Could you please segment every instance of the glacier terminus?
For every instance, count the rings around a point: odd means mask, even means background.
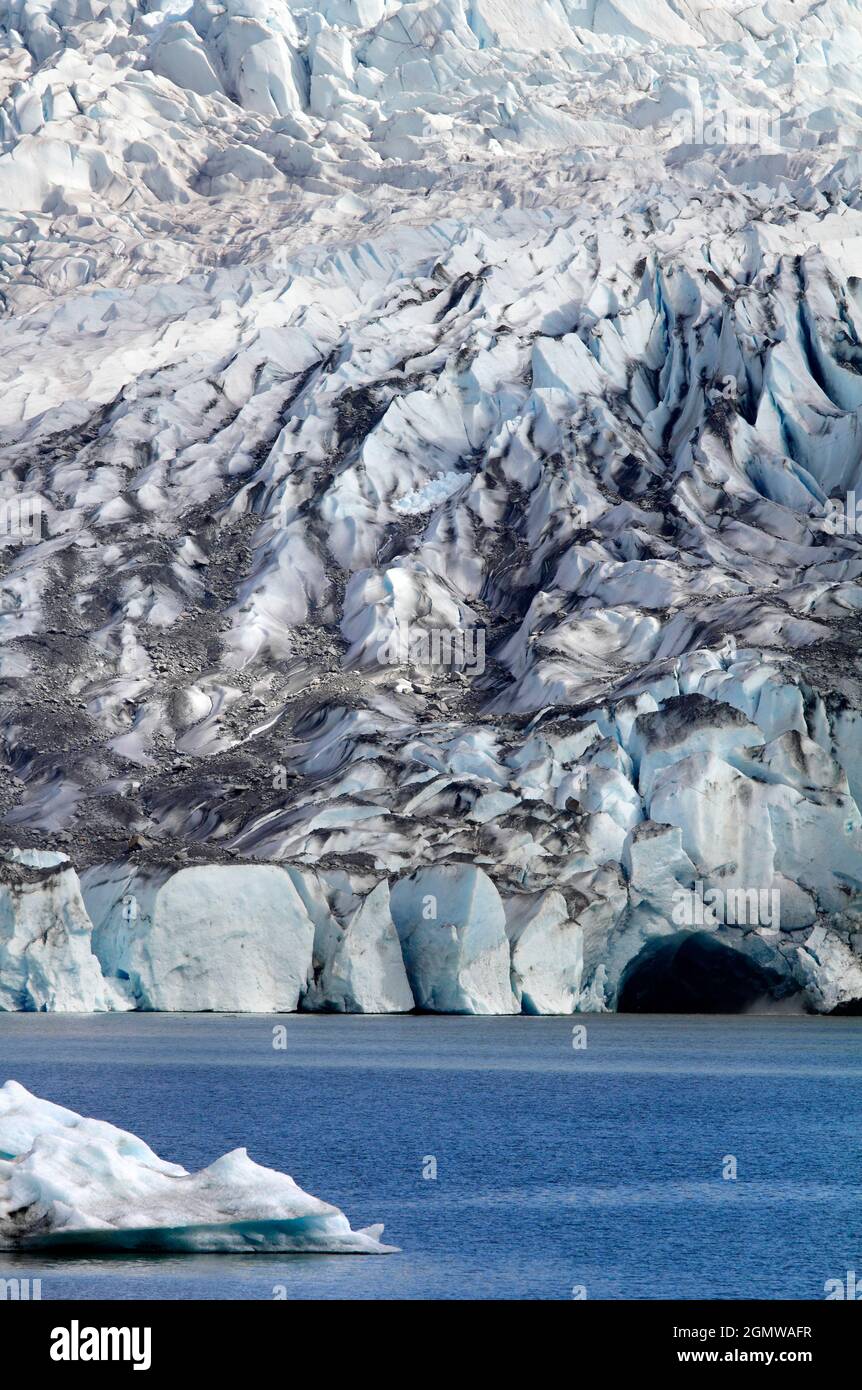
[[[789,1009],[828,1014],[862,1011],[862,369],[862,5],[856,0],[223,0],[0,0],[0,1010],[542,1014]],[[194,1179],[204,1223],[235,1191],[273,1186],[234,1155]],[[175,1222],[159,1197],[160,1160],[131,1155],[149,1173],[140,1219]],[[319,1216],[324,1237],[355,1242],[338,1213]],[[52,1116],[39,1144],[61,1145],[68,1122]]]

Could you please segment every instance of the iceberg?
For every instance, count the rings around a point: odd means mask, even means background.
[[[0,1250],[77,1249],[171,1253],[248,1253],[253,1252],[391,1254],[397,1249],[381,1243],[382,1224],[354,1231],[340,1209],[305,1192],[288,1175],[256,1164],[243,1147],[228,1153],[196,1174],[160,1158],[143,1140],[106,1122],[88,1118],[32,1094],[11,1079],[0,1090]]]

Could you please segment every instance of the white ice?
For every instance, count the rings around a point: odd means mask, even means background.
[[[288,1175],[255,1164],[245,1149],[235,1149],[196,1174],[161,1159],[137,1136],[36,1097],[11,1079],[0,1090],[0,1250],[83,1248],[101,1251],[338,1253],[383,1254],[395,1249],[381,1244],[382,1224],[353,1232],[345,1215],[336,1207],[304,1192]]]

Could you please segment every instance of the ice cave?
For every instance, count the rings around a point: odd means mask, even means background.
[[[717,939],[714,933],[705,931],[675,933],[647,943],[631,961],[622,974],[617,1000],[617,1012],[644,1013],[735,1013],[771,1011],[777,1007],[800,1009],[799,988],[780,967],[781,957],[768,964],[769,948],[762,953],[768,958],[755,960],[748,953]]]

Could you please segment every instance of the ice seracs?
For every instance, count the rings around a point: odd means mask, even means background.
[[[580,999],[583,970],[583,929],[571,920],[565,898],[558,892],[548,891],[540,894],[525,894],[505,900],[506,928],[511,950],[511,970],[513,990],[523,1012],[537,1014],[566,1014],[574,1011]]]
[[[105,979],[92,948],[92,924],[85,908],[76,872],[63,864],[26,868],[28,860],[52,857],[21,854],[21,866],[13,860],[0,863],[0,1011],[39,1011],[88,1012],[127,1007],[122,992]]]
[[[353,1232],[345,1215],[336,1207],[304,1192],[288,1175],[255,1164],[244,1149],[234,1150],[196,1174],[161,1159],[141,1139],[106,1122],[85,1118],[68,1109],[40,1099],[10,1079],[0,1090],[0,1250],[81,1248],[108,1251],[336,1253],[381,1254],[394,1250],[381,1242],[382,1224]]]
[[[713,933],[723,950],[741,953],[813,1012],[854,1011],[862,1000],[862,945],[851,885],[861,871],[844,781],[836,765],[792,734],[756,745],[740,760],[752,778],[712,754],[691,754],[661,769],[655,782],[691,792],[696,815],[667,803],[663,820],[640,818],[622,838],[619,863],[607,857],[606,838],[570,823],[565,866],[552,853],[523,855],[515,809],[542,825],[536,798],[506,806],[512,844],[497,866],[454,862],[391,876],[254,863],[142,870],[122,863],[87,870],[82,887],[70,864],[30,870],[10,858],[0,878],[6,898],[1,1009],[81,1011],[128,1008],[189,1011],[402,1013],[417,1010],[482,1014],[566,1014],[618,1008],[626,979],[662,942]],[[733,811],[761,794],[775,832],[749,843]],[[556,744],[566,785],[565,759],[583,746],[577,737]],[[770,778],[756,781],[767,754]],[[545,813],[556,804],[552,777]],[[524,759],[516,759],[515,777],[524,778]]]
[[[291,1012],[308,987],[312,966],[313,924],[288,875],[277,865],[217,865],[115,877],[93,885],[94,912],[100,912],[94,945],[106,972],[128,983],[128,990],[138,1007],[151,1010],[194,1011]]]
[[[388,881],[354,886],[346,873],[320,874],[291,868],[287,870],[315,925],[312,978],[302,1004],[303,1009],[366,1013],[410,1012],[415,1004],[409,985],[396,929],[391,917]]]
[[[418,1007],[436,1012],[488,1014],[507,1014],[519,1011],[511,986],[505,912],[496,887],[482,870],[466,865],[424,869],[398,881],[391,894],[391,912],[398,931],[408,975]]]

